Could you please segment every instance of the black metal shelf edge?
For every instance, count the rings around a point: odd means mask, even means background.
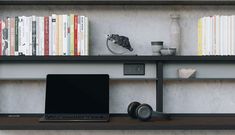
[[[154,56],[150,55],[130,56],[115,56],[109,55],[105,56],[101,55],[102,56],[0,56],[0,62],[115,62],[130,61],[134,61],[139,62],[137,61],[152,62],[158,61],[169,62],[182,62],[180,63],[189,62],[219,62],[227,62],[231,63],[235,62],[235,56]]]
[[[134,1],[130,0],[0,0],[0,5],[235,5],[235,1],[231,0],[224,0],[226,1],[220,0],[132,0]]]
[[[235,81],[235,78],[191,78],[187,79],[179,78],[165,78],[162,80],[167,81],[208,81],[206,80],[211,81],[217,81],[217,80],[219,81],[222,80],[220,81],[227,80]]]
[[[199,115],[195,114],[171,114],[171,120],[161,120],[153,119],[147,122],[143,122],[136,120],[130,118],[125,115],[119,116],[121,115],[111,115],[110,122],[66,122],[54,123],[50,122],[46,123],[39,123],[40,114],[35,115],[27,115],[19,117],[13,118],[15,117],[7,117],[3,115],[0,115],[0,130],[184,130],[205,129],[209,130],[228,129],[235,129],[235,114],[226,114],[222,115],[204,114]]]

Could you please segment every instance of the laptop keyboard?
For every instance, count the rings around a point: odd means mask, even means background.
[[[76,114],[52,114],[54,115],[50,114],[46,114],[48,115],[45,115],[45,119],[48,120],[100,120],[107,119],[107,116],[105,115],[82,115],[78,114],[80,115]]]

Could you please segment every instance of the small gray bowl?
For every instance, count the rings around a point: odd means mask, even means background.
[[[169,56],[176,55],[176,48],[162,48],[160,51],[161,55],[165,56]]]

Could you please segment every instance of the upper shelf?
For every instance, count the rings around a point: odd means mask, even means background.
[[[0,5],[235,5],[235,1],[233,0],[0,0]]]
[[[86,62],[107,62],[111,63],[118,62],[155,62],[159,61],[166,62],[178,62],[182,63],[189,62],[204,62],[209,63],[207,62],[215,63],[219,62],[221,63],[225,62],[226,63],[234,63],[235,61],[235,56],[150,56],[152,55],[146,56],[110,56],[105,56],[101,55],[103,56],[0,56],[0,62],[3,63],[29,63],[33,62],[38,63],[67,63]]]

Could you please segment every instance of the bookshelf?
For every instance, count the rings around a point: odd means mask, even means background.
[[[172,119],[169,121],[160,121],[140,122],[136,120],[132,120],[125,115],[111,115],[111,119],[109,123],[43,123],[39,123],[38,120],[42,114],[20,114],[21,117],[15,118],[8,117],[10,114],[0,114],[0,129],[3,130],[85,130],[135,130],[146,130],[169,129],[189,129],[235,129],[235,114],[185,114],[170,114]],[[71,56],[0,56],[0,63],[5,64],[10,64],[14,65],[18,63],[35,63],[39,64],[52,63],[108,63],[106,64],[113,63],[140,62],[145,63],[147,62],[156,64],[156,78],[149,78],[152,80],[156,81],[156,107],[158,111],[163,111],[163,85],[164,81],[186,81],[221,80],[235,80],[235,78],[204,78],[188,79],[168,78],[164,78],[164,64],[173,63],[177,64],[184,63],[223,63],[228,64],[235,63],[235,56],[158,56],[160,57],[152,56],[81,56],[77,57]],[[0,0],[0,5],[235,5],[235,1],[231,0],[159,0],[90,0]],[[117,78],[121,80],[126,79],[143,80],[147,78]]]

